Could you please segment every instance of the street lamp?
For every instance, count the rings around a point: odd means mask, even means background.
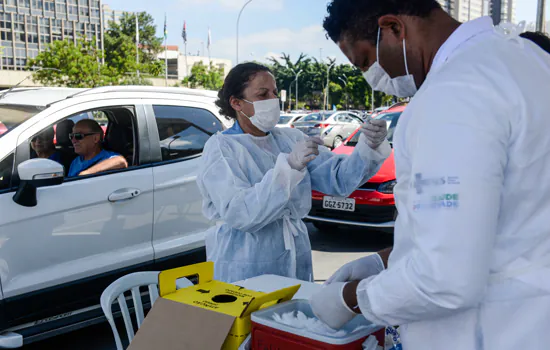
[[[239,24],[242,13],[247,5],[253,1],[254,0],[248,0],[243,6],[240,11],[238,17],[236,27],[237,32],[236,41],[236,62],[238,65],[239,61]]]
[[[346,99],[346,109],[348,109],[349,101],[349,97],[347,91],[347,86],[349,82],[347,77],[345,76],[344,75],[345,81],[342,77],[338,77],[338,79],[344,83],[344,87]]]
[[[299,76],[303,71],[304,70],[300,70],[297,74],[293,69],[289,69],[295,74],[296,90],[295,95],[296,97],[295,110],[298,110],[298,102],[299,93],[298,95],[299,89],[298,80]]]
[[[325,98],[326,102],[326,105],[325,110],[328,110],[329,98],[329,85],[330,71],[335,64],[335,62],[333,62],[329,67],[328,65],[327,74],[327,79],[326,94]]]

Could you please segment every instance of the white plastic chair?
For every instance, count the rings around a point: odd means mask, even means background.
[[[112,311],[112,304],[117,300],[122,314],[129,342],[131,342],[135,335],[129,311],[124,293],[131,291],[137,323],[137,328],[141,327],[144,319],[144,311],[140,291],[140,287],[148,287],[150,301],[152,306],[159,296],[158,287],[158,271],[152,271],[150,272],[138,272],[127,275],[120,278],[115,281],[105,289],[101,296],[101,307],[112,329],[114,336],[117,350],[123,350],[122,342],[116,326]],[[177,289],[183,288],[194,285],[188,279],[182,278],[177,281]]]

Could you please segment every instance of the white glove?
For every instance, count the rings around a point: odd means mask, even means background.
[[[300,142],[295,145],[293,150],[290,154],[288,158],[288,163],[292,169],[300,171],[304,169],[308,163],[312,161],[316,158],[319,153],[318,147],[325,143],[318,137],[310,137],[309,139]]]
[[[332,275],[325,283],[325,285],[341,282],[359,281],[378,274],[385,269],[384,264],[380,255],[375,253],[351,262],[343,266]]]
[[[387,125],[386,121],[369,118],[361,127],[360,131],[366,136],[365,140],[366,140],[368,146],[372,148],[372,149],[376,149],[383,143],[387,136]]]
[[[310,298],[310,305],[316,317],[333,329],[338,330],[340,329],[357,315],[354,311],[349,308],[344,300],[343,291],[347,283],[335,283],[333,284],[324,286],[321,290]]]

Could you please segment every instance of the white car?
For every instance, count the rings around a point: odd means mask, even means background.
[[[10,348],[103,321],[99,298],[105,287],[122,275],[143,270],[162,270],[205,260],[204,232],[213,225],[202,214],[202,199],[195,181],[203,146],[211,135],[230,126],[228,121],[220,117],[214,104],[216,96],[214,92],[173,88],[136,87],[129,86],[86,89],[49,88],[16,89],[0,98],[0,119],[7,129],[0,138],[0,348]],[[74,119],[91,116],[105,122],[105,148],[125,156],[129,168],[84,177],[64,178],[68,165],[75,156],[69,137]],[[56,128],[56,147],[64,156],[64,167],[51,160],[33,158],[30,142],[39,133],[52,126]]]
[[[307,114],[281,114],[279,121],[276,127],[281,128],[292,128],[294,127],[293,123],[299,120]]]

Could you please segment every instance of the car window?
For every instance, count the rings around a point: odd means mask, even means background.
[[[392,113],[384,113],[379,115],[375,117],[375,119],[388,121],[392,121],[396,116],[401,114],[401,112],[396,112]]]
[[[35,106],[26,106],[5,104],[0,106],[0,138],[8,134],[12,130],[16,127],[40,112],[46,108]]]
[[[285,125],[287,124],[292,120],[293,116],[281,116],[278,123],[280,125]]]
[[[352,124],[361,125],[363,122],[360,118],[353,116],[349,118],[352,120],[350,121]]]
[[[310,121],[317,121],[321,120],[321,116],[318,114],[310,114],[302,119],[301,121],[307,122]]]
[[[14,154],[12,153],[9,155],[0,162],[0,191],[10,188],[10,183],[12,174],[14,158]]]
[[[392,120],[392,121],[388,129],[388,133],[387,138],[390,143],[393,143],[393,139],[394,133],[401,115],[403,114],[400,112],[398,113],[394,113],[396,114]]]
[[[153,106],[153,108],[159,133],[160,144],[163,161],[167,161],[185,158],[202,153],[204,146],[210,137],[217,132],[224,130],[221,122],[209,111],[199,108],[176,106],[158,106]]]
[[[114,156],[122,156],[130,167],[138,165],[136,137],[137,133],[136,125],[135,110],[133,106],[111,106],[98,109],[80,112],[69,116],[42,130],[28,139],[30,153],[29,159],[40,158],[47,158],[63,165],[66,177],[76,178],[84,171],[93,171],[95,166]],[[101,150],[108,151],[101,153],[90,161],[84,160],[81,156],[85,157],[86,150],[75,149],[75,145],[70,137],[76,124],[84,120],[94,120],[100,127],[103,140],[101,144]],[[86,143],[93,134],[83,136],[82,143]],[[84,173],[81,175],[99,175],[99,171],[88,174]],[[105,171],[119,170],[122,168],[113,168]]]

